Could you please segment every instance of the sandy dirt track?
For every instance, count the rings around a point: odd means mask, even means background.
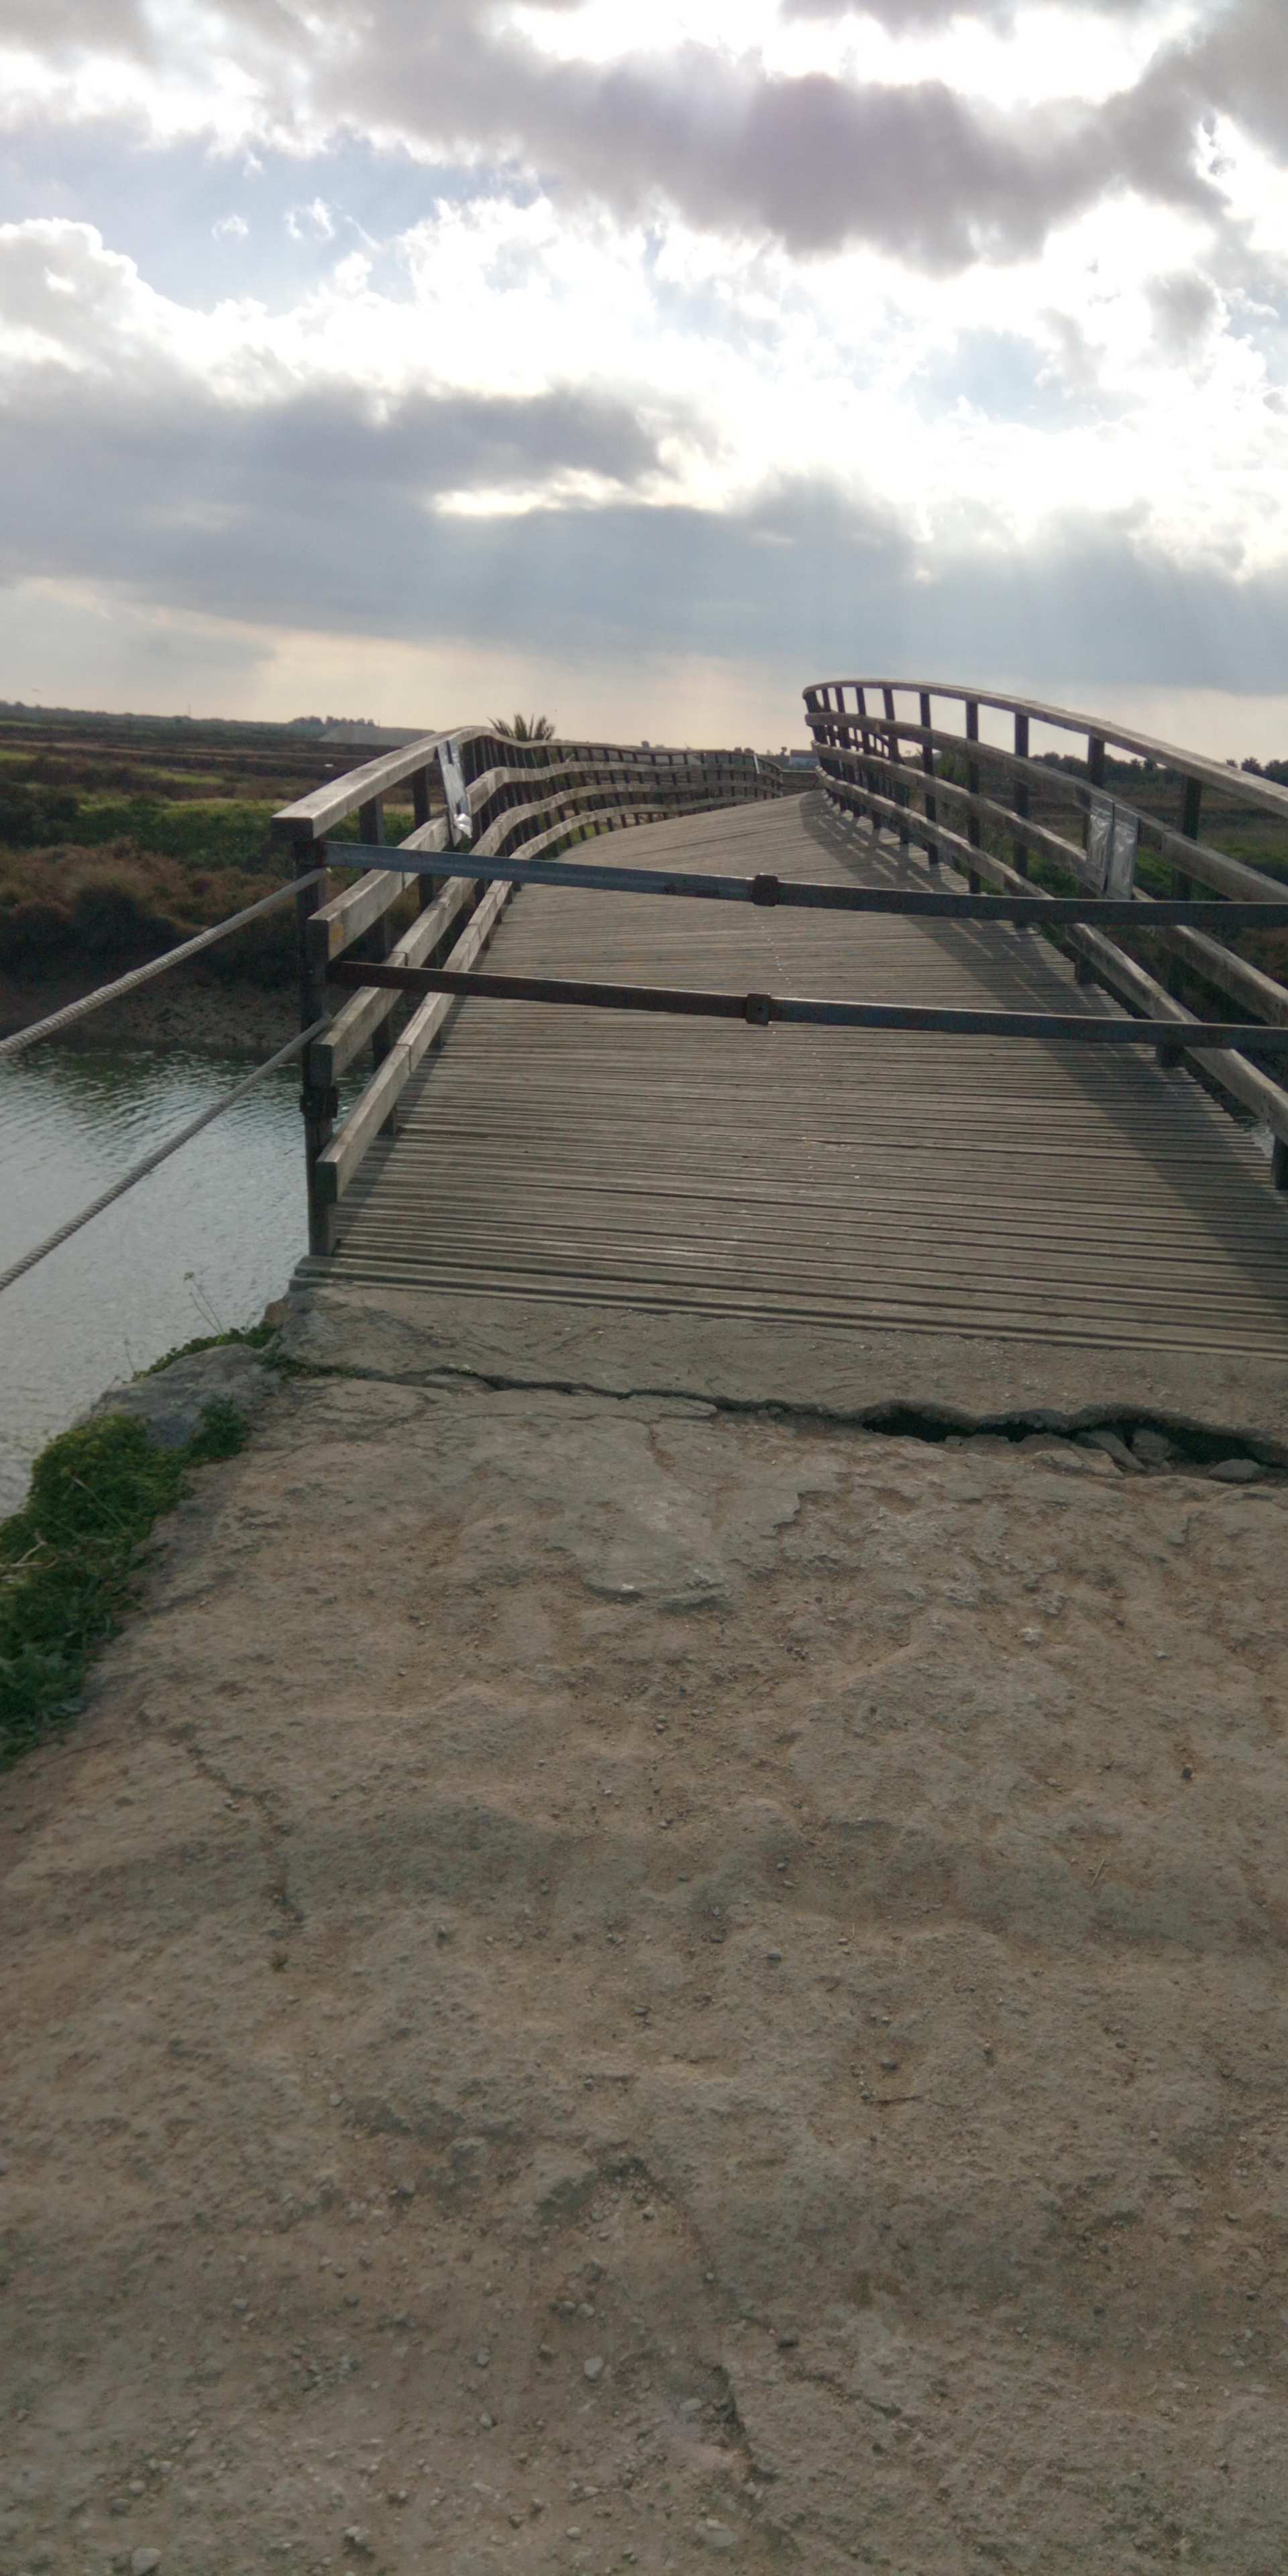
[[[1285,1988],[1284,1487],[1221,1488],[1189,1473],[1133,1477],[1071,1445],[944,1447],[672,1400],[336,1377],[288,1381],[241,1458],[204,1473],[167,1532],[142,1618],[109,1650],[76,1733],[3,1783],[5,2042],[0,2097],[0,2576],[255,2576],[271,2568],[468,2576],[705,2568],[1068,2576],[1192,2565],[1226,2576],[1279,2576],[1288,2558],[1288,1995]]]

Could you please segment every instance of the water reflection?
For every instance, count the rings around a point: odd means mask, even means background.
[[[32,1455],[52,1433],[68,1425],[105,1386],[139,1370],[171,1346],[205,1332],[251,1322],[286,1285],[306,1240],[298,1070],[288,1065],[0,1298],[0,1514],[21,1502]],[[45,1047],[0,1068],[0,1269],[42,1238],[250,1070],[253,1058],[188,1054],[180,1048]]]

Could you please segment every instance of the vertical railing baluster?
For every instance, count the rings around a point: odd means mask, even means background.
[[[318,1083],[314,1047],[309,1048],[302,1054],[300,1107],[304,1124],[309,1247],[311,1255],[328,1256],[334,1248],[335,1210],[319,1196],[318,1160],[331,1139],[337,1103],[335,1090]],[[327,984],[325,972],[316,970],[309,948],[308,925],[324,899],[325,885],[315,884],[302,890],[296,900],[299,941],[300,1029],[310,1028],[327,1011]],[[318,868],[326,867],[326,843],[318,841],[312,854]]]
[[[416,830],[424,827],[431,820],[433,783],[435,771],[433,764],[426,764],[412,774],[413,823]],[[418,911],[424,911],[436,898],[439,890],[438,883],[431,877],[421,876],[416,881]]]
[[[966,701],[965,714],[966,740],[971,744],[979,744],[979,705],[976,699]],[[968,841],[976,849],[982,846],[982,828],[979,814],[972,805],[968,820]],[[967,787],[970,795],[977,798],[980,793],[980,769],[978,761],[967,760]],[[968,885],[971,893],[979,893],[982,879],[975,869],[968,869]]]
[[[1028,760],[1030,745],[1029,720],[1028,715],[1017,711],[1014,717],[1014,751],[1017,758]],[[1028,778],[1016,775],[1013,780],[1012,804],[1016,815],[1023,820],[1027,820],[1030,812],[1030,794]],[[1013,863],[1019,874],[1027,878],[1029,871],[1029,851],[1027,842],[1021,837],[1016,837],[1012,844]]]
[[[923,776],[927,783],[923,790],[923,808],[927,822],[933,829],[937,824],[937,801],[934,793],[935,763],[934,747],[928,739],[923,739],[921,758]],[[922,691],[919,698],[919,722],[928,733],[932,726],[932,702],[930,692]],[[929,865],[936,867],[940,864],[940,850],[936,839],[931,842],[928,854]]]
[[[887,735],[887,752],[891,764],[890,787],[894,801],[900,810],[900,820],[897,827],[899,848],[905,852],[910,847],[910,837],[907,823],[903,816],[909,794],[895,773],[903,766],[901,746],[897,728],[897,715],[893,688],[886,685],[883,689],[883,705],[888,725],[893,728]]]
[[[1183,837],[1196,842],[1200,833],[1203,789],[1201,780],[1191,778],[1184,781],[1181,830]],[[1177,869],[1174,873],[1174,889],[1177,899],[1189,900],[1193,892],[1193,882],[1187,872]]]

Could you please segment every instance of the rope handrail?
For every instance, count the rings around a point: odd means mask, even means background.
[[[0,1273],[0,1293],[7,1289],[155,1169],[249,1092],[270,1073],[297,1057],[330,1023],[324,1015],[248,1075],[229,1092],[147,1156],[74,1217]]]
[[[241,911],[162,955],[26,1028],[0,1040],[0,1061],[17,1055],[40,1040],[56,1036],[105,1005],[135,991],[177,965],[206,950],[231,933],[277,909],[323,879],[326,870],[314,869]]]

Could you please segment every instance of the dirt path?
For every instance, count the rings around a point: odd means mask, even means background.
[[[1285,1489],[1126,1474],[1076,1448],[941,1447],[671,1401],[332,1378],[288,1382],[242,1458],[207,1472],[170,1528],[142,1618],[109,1654],[76,1734],[3,1784],[6,2034],[0,2115],[0,2572],[258,2576],[263,2569],[512,2572],[873,2567],[907,2576],[1205,2567],[1224,2576],[1278,2576],[1288,2556],[1284,1640]]]

